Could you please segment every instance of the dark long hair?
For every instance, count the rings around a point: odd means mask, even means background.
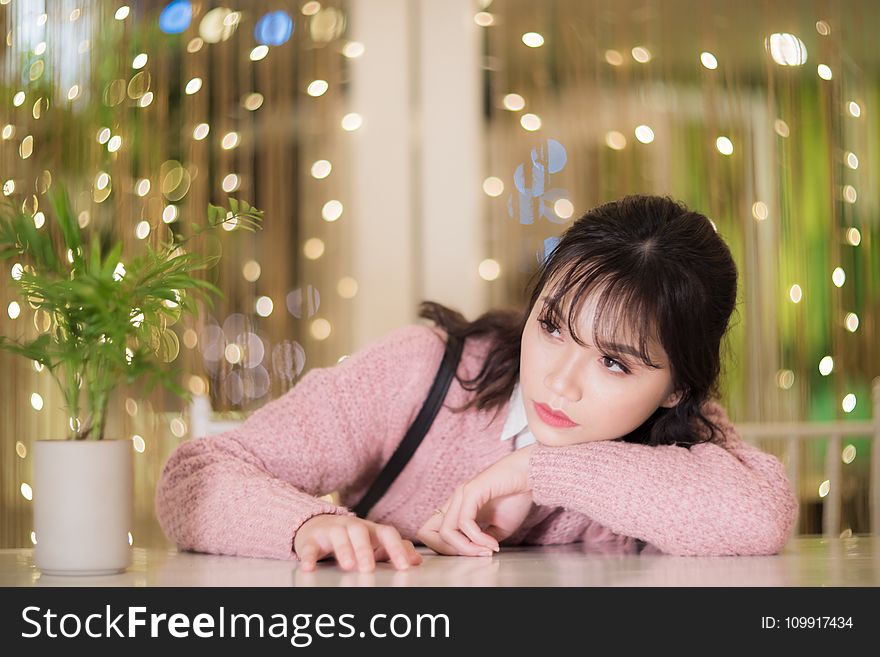
[[[720,395],[721,345],[737,301],[737,269],[729,249],[708,218],[667,197],[633,195],[595,207],[575,221],[527,283],[529,302],[524,310],[494,308],[471,323],[458,312],[435,302],[422,301],[418,316],[430,320],[454,337],[491,336],[491,347],[479,373],[472,379],[458,379],[464,389],[477,392],[457,413],[473,407],[498,412],[508,400],[519,377],[521,337],[533,307],[548,281],[553,285],[543,312],[558,319],[568,298],[568,326],[570,335],[583,346],[573,326],[583,302],[594,290],[597,295],[593,327],[593,344],[602,352],[623,326],[638,340],[641,361],[651,367],[647,345],[652,338],[660,342],[668,356],[674,389],[683,392],[678,403],[672,408],[659,407],[641,426],[617,440],[653,445],[690,445],[713,440],[719,428],[701,412],[703,403]],[[706,431],[696,430],[695,422],[701,422]]]

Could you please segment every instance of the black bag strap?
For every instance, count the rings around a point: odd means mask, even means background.
[[[379,500],[408,462],[431,425],[445,398],[461,357],[464,341],[454,336],[448,335],[445,352],[433,384],[421,409],[397,449],[367,492],[353,509],[358,517],[365,518],[370,510]]]

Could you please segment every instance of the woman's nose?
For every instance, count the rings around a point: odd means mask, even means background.
[[[580,400],[582,395],[582,390],[571,364],[567,364],[555,369],[547,374],[544,381],[546,388],[556,397],[547,401],[552,406],[561,407],[563,402],[576,402]]]

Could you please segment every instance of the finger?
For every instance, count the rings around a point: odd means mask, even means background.
[[[309,541],[303,547],[299,556],[301,563],[302,570],[314,570],[316,567],[316,562],[318,558],[319,549],[316,543]]]
[[[376,528],[377,536],[386,549],[394,565],[399,569],[405,569],[409,567],[409,563],[402,539],[397,529],[388,525],[381,525]]]
[[[458,554],[456,550],[442,539],[439,534],[439,529],[442,519],[439,514],[434,514],[417,533],[417,539],[423,544],[439,554],[446,555],[454,555]]]
[[[437,531],[431,531],[419,537],[419,540],[425,545],[437,553],[442,555],[453,556],[459,555],[459,551],[453,546],[448,544],[442,539]]]
[[[355,565],[355,554],[348,532],[344,526],[338,525],[331,528],[329,531],[330,538],[337,561],[344,570],[351,570]]]
[[[473,543],[487,547],[495,551],[500,549],[498,542],[495,538],[482,530],[476,522],[476,518],[479,511],[485,502],[479,497],[466,491],[463,491],[458,513],[458,525],[460,529]]]
[[[492,552],[490,548],[473,542],[460,531],[458,520],[462,494],[462,487],[458,487],[453,495],[449,508],[442,523],[439,533],[441,538],[448,544],[456,548],[459,554],[469,556],[490,556]]]
[[[373,534],[373,529],[364,523],[353,523],[348,526],[348,531],[355,554],[360,572],[369,572],[375,569]]]
[[[378,545],[374,550],[374,558],[376,562],[380,562],[387,561],[389,557],[388,553],[383,545]]]
[[[409,562],[413,565],[419,565],[422,563],[423,559],[422,555],[418,553],[414,545],[411,541],[404,541],[405,551],[407,555]]]

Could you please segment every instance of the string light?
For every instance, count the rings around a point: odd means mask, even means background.
[[[653,142],[655,137],[653,130],[649,126],[645,125],[640,125],[635,128],[634,134],[637,140],[644,144],[649,144]]]
[[[238,146],[240,142],[240,137],[239,133],[233,131],[225,134],[221,141],[221,145],[223,149],[228,150],[232,149]]]
[[[325,250],[325,245],[322,239],[316,238],[311,238],[305,242],[303,246],[303,252],[306,258],[311,260],[315,260],[321,257]]]
[[[259,45],[252,49],[249,56],[251,61],[259,61],[263,59],[267,56],[269,50],[267,45]]]
[[[341,202],[337,200],[330,200],[323,205],[322,212],[322,216],[325,221],[332,222],[338,220],[341,216],[343,212],[343,206]]]
[[[344,116],[341,121],[341,125],[342,129],[349,132],[356,130],[362,126],[363,122],[361,115],[354,113],[349,113]]]
[[[310,326],[310,335],[317,340],[324,340],[330,336],[332,329],[330,322],[322,318],[318,318],[313,320]]]
[[[523,128],[528,131],[536,131],[540,129],[542,124],[540,117],[537,114],[527,113],[520,118],[520,123]]]
[[[719,152],[720,153],[726,156],[732,155],[734,148],[732,141],[728,137],[724,136],[719,136],[716,140],[716,147]]]
[[[320,2],[312,0],[308,1],[302,6],[301,11],[303,15],[310,16],[317,14],[321,10],[321,6]]]
[[[765,47],[770,54],[773,61],[782,66],[799,66],[805,64],[808,56],[806,47],[802,41],[795,35],[787,33],[774,33],[765,39]]]
[[[848,331],[852,332],[856,332],[859,326],[859,316],[855,313],[851,312],[846,314],[844,321],[845,326]]]
[[[604,52],[605,61],[609,64],[613,66],[620,66],[624,63],[624,59],[622,54],[618,51],[613,49],[609,49]]]
[[[486,27],[490,26],[494,24],[494,17],[491,13],[485,12],[478,12],[474,17],[474,21],[477,25],[482,27]]]
[[[188,81],[185,88],[185,93],[188,95],[192,95],[198,92],[202,87],[202,82],[201,78],[196,77]]]
[[[243,265],[242,274],[245,279],[250,282],[255,282],[260,278],[261,272],[261,266],[256,260],[250,260]]]
[[[504,183],[499,177],[491,176],[485,179],[482,186],[484,193],[491,197],[498,197],[504,192]]]
[[[605,142],[608,147],[614,150],[621,150],[626,147],[627,141],[625,137],[621,132],[612,130],[606,133]]]
[[[790,130],[788,124],[784,120],[780,119],[776,119],[774,122],[774,130],[779,137],[787,138],[790,134]]]
[[[243,100],[242,104],[246,109],[250,111],[254,111],[260,108],[264,102],[264,98],[262,94],[254,92],[248,95]]]
[[[342,54],[348,58],[359,58],[364,54],[365,50],[364,44],[356,41],[350,41],[343,47]]]
[[[650,51],[646,48],[642,46],[638,46],[631,49],[631,54],[634,60],[640,63],[647,63],[651,61],[652,55]]]
[[[357,295],[358,287],[357,281],[351,277],[348,276],[341,278],[337,284],[337,293],[343,298],[350,299]]]
[[[262,317],[267,317],[272,314],[274,306],[272,299],[267,296],[261,296],[256,300],[255,309],[258,315]]]
[[[197,140],[202,140],[206,138],[210,131],[210,126],[206,123],[201,123],[196,125],[193,131],[193,138]]]
[[[505,95],[502,102],[506,110],[513,111],[521,111],[525,106],[525,100],[521,95],[514,93],[510,93]]]
[[[231,192],[237,190],[240,185],[240,178],[236,173],[231,173],[226,175],[223,179],[221,186],[224,192]]]
[[[718,65],[718,61],[714,54],[710,52],[701,52],[700,59],[701,63],[706,69],[713,70],[717,69]]]
[[[536,32],[528,32],[523,34],[521,38],[523,43],[527,46],[532,48],[536,48],[541,47],[544,43],[544,39],[542,35]]]
[[[323,179],[329,176],[332,170],[332,166],[330,162],[322,159],[314,162],[311,167],[310,172],[312,176],[317,179]]]
[[[574,207],[571,201],[565,198],[560,198],[554,202],[553,207],[555,214],[561,218],[566,219],[570,218],[574,212]]]
[[[500,265],[497,260],[489,258],[481,261],[478,267],[479,276],[484,280],[489,281],[497,280],[500,275],[501,270]]]
[[[759,221],[763,221],[767,219],[769,212],[767,207],[765,203],[761,201],[758,201],[753,204],[752,209],[752,214],[755,219]]]

